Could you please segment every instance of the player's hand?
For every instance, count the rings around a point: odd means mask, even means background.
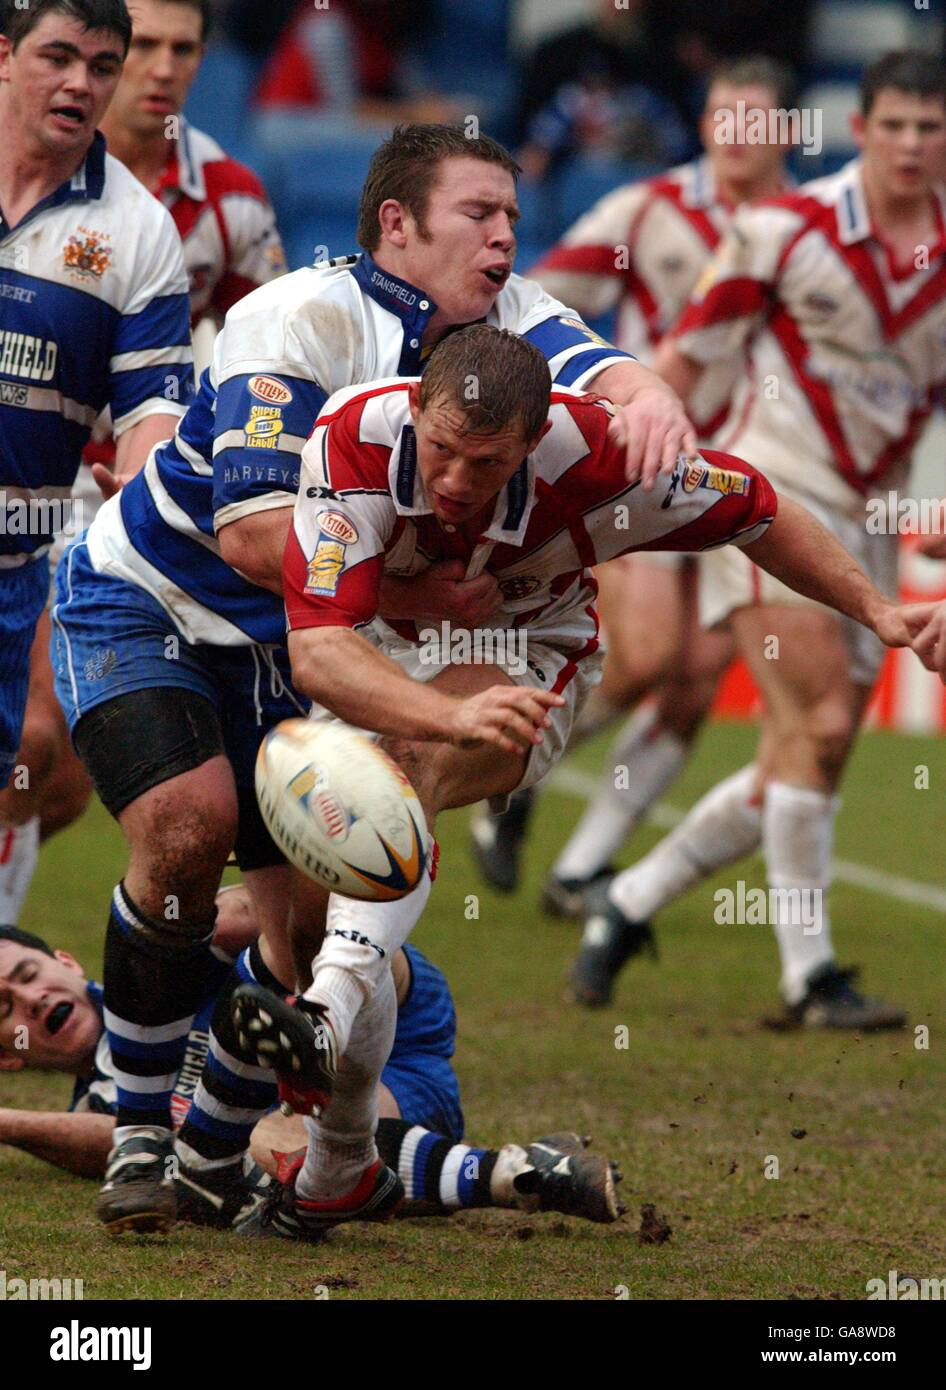
[[[928,669],[940,675],[941,679],[946,683],[946,599],[937,603],[911,605],[910,624],[914,631],[911,647]]]
[[[566,703],[560,694],[507,684],[491,687],[459,702],[453,722],[451,742],[462,748],[476,747],[484,743],[492,744],[506,752],[519,753],[541,743],[544,729],[550,726],[549,709]]]
[[[626,476],[630,483],[640,479],[645,491],[651,491],[658,475],[672,473],[681,452],[690,460],[696,457],[698,449],[695,431],[675,393],[666,388],[652,387],[638,393],[632,402],[619,408],[609,427],[610,436],[626,449]]]
[[[407,578],[390,576],[381,581],[379,611],[383,617],[446,620],[462,628],[485,626],[501,607],[502,596],[494,576],[484,573],[473,579],[464,579],[466,564],[459,559],[434,564],[421,574]]]
[[[94,463],[92,467],[92,475],[104,500],[108,500],[122,489],[123,483],[114,473],[109,466],[102,463]]]
[[[946,559],[946,535],[934,535],[923,536],[917,547],[918,553],[932,559]]]
[[[913,646],[915,651],[915,640],[933,618],[938,605],[931,602],[903,605],[885,604],[874,621],[874,629],[878,637],[889,647],[900,647]]]

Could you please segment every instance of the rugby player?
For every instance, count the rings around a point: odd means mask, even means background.
[[[205,317],[218,326],[230,306],[246,293],[286,270],[273,210],[255,173],[231,158],[207,135],[188,124],[180,113],[200,65],[211,20],[210,0],[133,0],[128,8],[134,30],[122,74],[101,125],[110,154],[121,161],[168,209],[181,236],[189,284],[192,327]],[[34,639],[25,726],[33,763],[52,768],[40,804],[29,821],[9,829],[5,855],[0,855],[0,898],[4,921],[15,922],[29,886],[40,843],[75,820],[87,805],[92,787],[81,761],[73,751],[54,691],[49,656],[49,620],[44,611]],[[106,412],[95,428],[72,492],[74,506],[81,504],[83,526],[91,522],[102,499],[92,472],[94,464],[101,484],[111,492],[115,449]],[[64,550],[67,537],[62,535],[52,551],[52,568]]]
[[[321,924],[326,896],[289,871],[262,823],[252,783],[259,738],[274,724],[309,707],[291,684],[282,598],[282,558],[298,481],[299,455],[320,409],[335,390],[379,376],[417,374],[434,344],[456,326],[482,320],[521,333],[548,358],[556,381],[582,389],[591,382],[619,402],[609,427],[644,490],[696,442],[675,395],[648,370],[593,334],[573,312],[514,274],[517,166],[500,144],[449,125],[399,127],[375,154],[363,192],[358,234],[364,253],[299,271],[249,295],[229,312],[195,402],[172,440],[154,453],[142,475],[111,499],[59,568],[53,618],[57,691],[80,754],[106,807],[117,817],[129,842],[129,869],[113,897],[105,950],[106,1025],[119,1072],[116,1147],[97,1209],[106,1227],[154,1229],[174,1218],[174,1193],[160,1175],[172,1143],[168,1104],[192,1017],[203,996],[203,943],[212,935],[215,892],[232,845],[244,873],[272,971],[289,978],[285,930],[291,886],[306,899],[295,908]],[[429,614],[475,626],[497,606],[500,589],[489,574],[459,581],[450,563],[422,579],[388,578],[382,599],[388,616]],[[217,1191],[242,1180],[242,1152],[197,1122],[183,1128],[176,1147],[183,1165]],[[231,1056],[240,1050],[235,1035],[218,1039]]]
[[[722,442],[765,468],[781,492],[801,502],[828,527],[886,594],[897,590],[898,535],[870,534],[870,499],[905,487],[914,442],[946,380],[946,190],[939,180],[946,151],[946,68],[932,55],[903,51],[886,55],[865,70],[853,130],[862,154],[836,175],[814,181],[778,201],[739,209],[708,280],[658,354],[659,367],[686,396],[707,364],[747,354],[747,365]],[[862,997],[835,960],[827,904],[838,787],[884,653],[873,635],[800,597],[732,551],[702,560],[701,617],[708,626],[727,621],[766,703],[757,761],[714,787],[654,852],[596,892],[572,982],[587,1003],[606,1002],[618,970],[649,916],[701,878],[763,846],[770,887],[789,891],[773,895],[784,1007],[775,1025],[894,1029],[905,1022],[902,1008]],[[806,898],[812,918],[791,909]]]
[[[905,646],[926,604],[906,615],[879,592],[827,530],[799,505],[777,495],[762,475],[732,456],[707,451],[646,491],[626,478],[622,453],[609,434],[610,402],[551,386],[548,364],[527,339],[479,324],[450,335],[435,350],[423,378],[350,388],[329,399],[303,452],[302,475],[285,557],[284,585],[293,683],[315,702],[312,717],[334,718],[384,736],[383,745],[410,777],[432,829],[439,811],[506,794],[541,779],[562,754],[574,716],[600,668],[591,566],[639,548],[694,549],[733,545],[783,582],[869,626],[881,641]],[[304,1238],[342,1220],[383,1218],[401,1199],[400,1179],[379,1158],[375,1142],[376,1082],[390,1049],[397,1008],[390,961],[422,913],[432,883],[425,873],[418,887],[397,902],[371,903],[331,896],[324,939],[312,962],[312,983],[293,1007],[253,983],[236,990],[232,1006],[240,1043],[279,1074],[285,1101],[308,1116],[309,1151],[286,1170],[272,1223],[276,1233]],[[452,649],[431,650],[414,623],[387,624],[378,617],[378,592],[385,568],[411,573],[444,553],[464,559],[470,573],[490,567],[504,597],[487,646],[454,663]],[[528,660],[519,664],[510,634],[524,627]]]
[[[52,751],[41,732],[23,731],[33,635],[49,592],[49,547],[68,511],[69,492],[94,421],[107,405],[114,421],[117,476],[122,480],[138,472],[154,442],[171,435],[193,390],[187,290],[179,240],[168,214],[117,161],[108,156],[98,125],[118,82],[132,30],[123,0],[34,0],[27,6],[3,0],[0,12],[0,295],[3,305],[0,339],[0,520],[0,641],[4,650],[0,696],[0,917],[14,916],[32,868],[17,852],[18,827],[33,823],[21,848],[29,861],[38,830],[35,818],[51,771]]]
[[[649,364],[659,342],[679,317],[739,204],[787,191],[791,184],[784,169],[784,143],[748,143],[745,114],[789,107],[793,80],[787,69],[765,57],[745,57],[719,67],[712,76],[700,125],[704,156],[664,174],[620,187],[599,201],[528,274],[549,293],[575,306],[588,319],[617,309],[616,343]],[[572,735],[573,745],[598,732],[652,691],[658,698],[632,717],[612,748],[597,792],[553,866],[542,893],[545,907],[556,915],[580,915],[584,888],[610,872],[610,859],[682,767],[733,652],[729,633],[700,629],[696,611],[696,561],[679,554],[637,554],[623,557],[596,576],[607,652],[601,683],[590,695]],[[501,816],[479,807],[472,821],[474,854],[487,880],[502,891],[513,891],[534,791],[518,793]],[[736,357],[716,364],[701,379],[688,405],[701,442],[709,444],[724,421],[739,365]],[[627,785],[614,786],[616,766],[634,769]],[[724,139],[728,117],[736,138]]]
[[[561,1212],[597,1221],[613,1221],[622,1213],[615,1196],[616,1169],[604,1159],[587,1154],[579,1136],[562,1132],[525,1146],[510,1143],[495,1151],[463,1141],[464,1124],[457,1079],[450,1063],[455,1047],[456,1019],[450,991],[442,973],[413,946],[406,946],[392,962],[399,1006],[395,1044],[378,1086],[379,1142],[387,1162],[404,1176],[407,1193],[404,1215],[441,1214],[467,1207],[497,1206]],[[102,1021],[102,986],[86,978],[76,958],[28,932],[0,925],[0,1072],[13,1073],[24,1069],[64,1072],[77,1078],[68,1111],[49,1112],[0,1108],[0,1141],[81,1176],[102,1178],[112,1140],[116,1102],[114,1070]],[[252,947],[257,935],[244,886],[234,885],[218,893],[219,910],[213,944],[219,981],[194,1020],[172,1101],[174,1125],[182,1123],[194,1098],[210,1043],[209,1028],[219,989],[235,965],[241,980],[262,979],[281,991]],[[306,1142],[301,1118],[272,1114],[260,1122],[252,1133],[252,1150],[259,1164],[238,1200],[212,1206],[182,1178],[177,1183],[178,1217],[192,1222],[240,1229],[268,1190],[262,1169],[275,1174],[279,1157]],[[249,1083],[276,1103],[276,1084],[269,1072]],[[226,1060],[215,1057],[218,1071]]]

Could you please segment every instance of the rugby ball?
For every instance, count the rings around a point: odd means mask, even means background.
[[[404,896],[416,887],[424,871],[428,840],[425,816],[412,785],[397,764],[368,738],[342,725],[294,718],[281,722],[265,736],[258,751],[255,773],[256,792],[263,818],[277,846],[300,871],[329,890],[358,899],[387,902]]]

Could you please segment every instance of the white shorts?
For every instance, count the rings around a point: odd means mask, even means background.
[[[755,565],[739,547],[731,545],[701,554],[699,564],[699,608],[701,626],[711,628],[725,622],[733,611],[758,604],[802,605],[833,611],[798,593]],[[896,598],[898,585],[898,539],[896,535],[874,535],[867,532],[864,518],[856,520],[839,514],[804,493],[778,484],[778,492],[805,507],[829,530],[860,566],[879,590],[889,597]],[[857,621],[838,615],[849,656],[849,675],[854,684],[872,686],[877,679],[886,649],[877,636]]]
[[[549,710],[551,726],[543,731],[543,741],[531,749],[524,774],[516,789],[528,788],[541,781],[564,754],[575,718],[593,687],[600,682],[604,658],[601,648],[575,662],[564,650],[529,639],[524,660],[519,662],[512,653],[507,659],[499,658],[492,664],[504,671],[515,684],[542,690],[555,690],[564,697],[565,703]],[[432,659],[430,651],[392,635],[387,628],[381,637],[374,628],[369,628],[362,633],[393,660],[413,679],[423,683],[430,681],[451,664],[447,655],[441,660]],[[322,706],[313,705],[309,718],[320,720],[337,718]]]

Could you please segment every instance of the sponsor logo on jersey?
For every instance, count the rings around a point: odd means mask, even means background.
[[[357,529],[345,515],[339,512],[328,511],[321,514],[318,519],[320,530],[322,534],[345,545],[353,543],[358,539]]]
[[[604,347],[609,347],[614,346],[591,329],[582,321],[578,319],[568,318],[559,318],[562,324],[575,329],[580,332],[590,341]]]
[[[247,448],[257,448],[274,449],[278,447],[278,437],[284,428],[281,408],[273,406],[252,406],[249,417],[244,428],[244,443]]]
[[[326,512],[319,517],[320,537],[314,554],[307,566],[305,593],[323,596],[334,596],[346,561],[346,547],[358,539],[357,529],[343,514],[336,512]]]
[[[19,332],[0,330],[0,373],[35,381],[49,382],[55,373],[58,354],[58,348],[55,342]]]
[[[29,389],[26,385],[13,383],[0,381],[0,404],[10,406],[24,407],[28,405]]]
[[[811,316],[821,320],[826,319],[837,312],[840,306],[837,300],[824,292],[815,290],[806,295],[804,301],[805,306]]]
[[[254,396],[270,405],[282,406],[287,404],[293,399],[291,390],[276,378],[264,375],[255,375],[247,382],[247,389]]]
[[[63,263],[65,268],[82,279],[101,279],[111,262],[113,249],[105,239],[103,233],[80,226],[74,234],[70,236],[63,248]]]
[[[534,593],[539,589],[541,582],[537,577],[516,575],[500,581],[499,587],[503,597],[509,600],[516,600],[524,598]]]
[[[697,461],[687,463],[684,470],[683,481],[684,492],[690,493],[700,488],[716,491],[722,495],[746,495],[749,490],[750,478],[745,474]]]
[[[103,648],[97,648],[85,663],[84,673],[86,680],[91,682],[102,678],[111,673],[117,663],[117,654],[113,649]]]
[[[678,274],[687,268],[687,263],[683,256],[677,255],[670,255],[663,257],[660,261],[660,267],[663,272],[669,275]]]

